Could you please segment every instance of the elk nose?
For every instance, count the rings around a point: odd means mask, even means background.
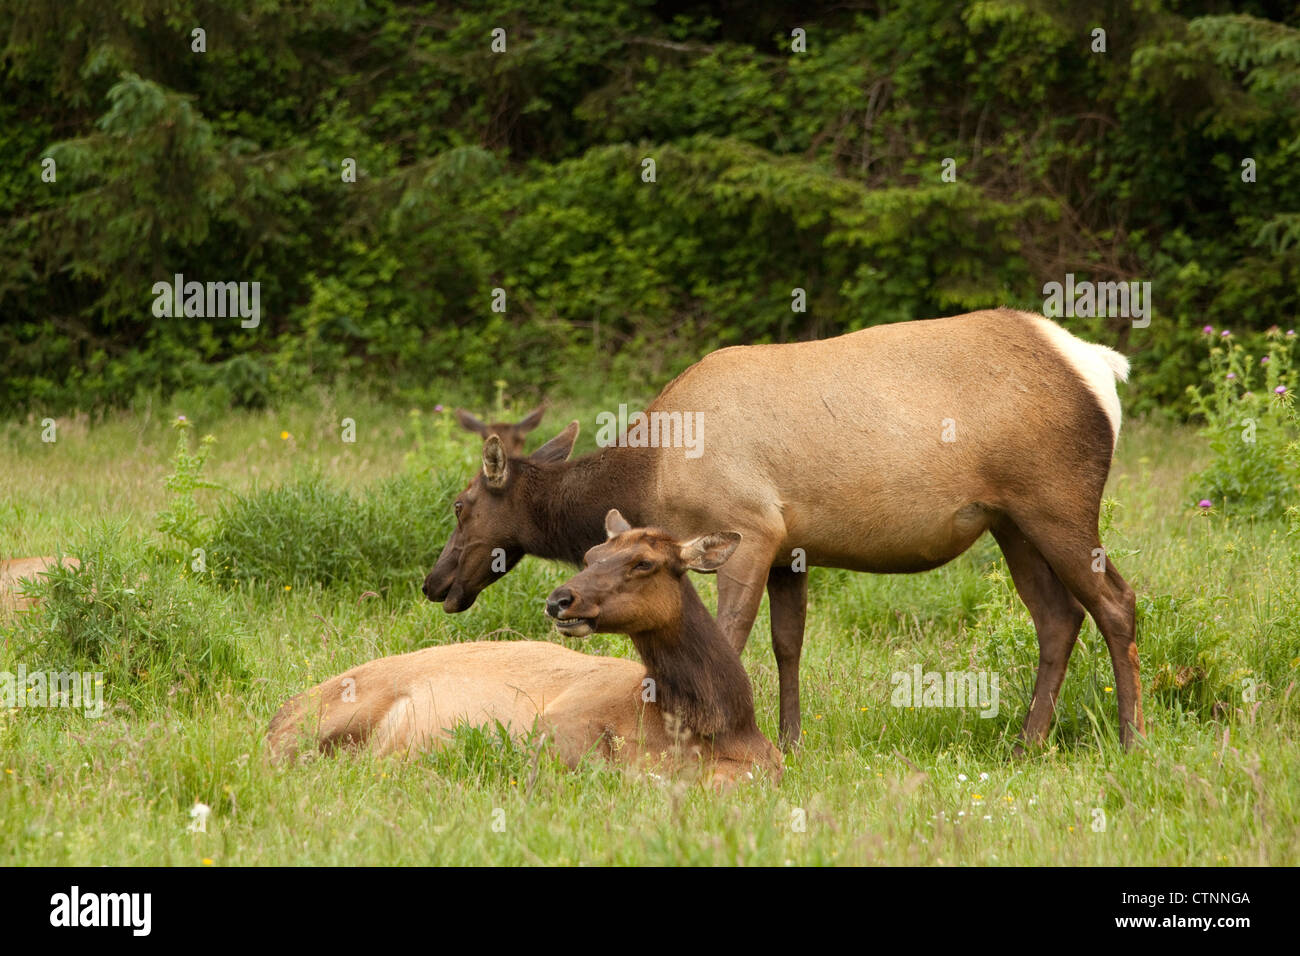
[[[574,603],[574,596],[568,588],[561,587],[555,590],[547,597],[546,608],[547,614],[553,618],[558,618],[561,612],[569,608]]]

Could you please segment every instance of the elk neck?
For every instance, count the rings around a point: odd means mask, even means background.
[[[609,509],[617,508],[635,525],[644,519],[646,494],[653,462],[649,449],[611,447],[571,460],[546,465],[522,460],[510,464],[521,468],[518,480],[532,516],[532,526],[521,529],[523,547],[531,555],[580,565],[587,550],[606,540],[604,518]]]
[[[734,734],[757,734],[751,684],[735,649],[730,644],[684,574],[680,580],[682,614],[677,626],[663,631],[648,631],[629,634],[650,677],[655,681],[656,703],[664,714],[676,714],[687,728],[702,736],[715,737]]]

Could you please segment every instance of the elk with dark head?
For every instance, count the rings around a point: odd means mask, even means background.
[[[798,669],[804,633],[809,565],[888,573],[922,572],[953,560],[986,531],[994,535],[1037,630],[1040,656],[1034,695],[1021,735],[1026,744],[1045,740],[1070,655],[1086,611],[1104,635],[1115,671],[1120,739],[1127,745],[1143,730],[1133,592],[1102,548],[1098,532],[1100,503],[1121,425],[1116,381],[1127,377],[1128,360],[1109,348],[1082,341],[1041,315],[1001,309],[948,318],[878,326],[824,341],[728,348],[712,353],[672,381],[647,409],[647,415],[693,415],[705,425],[702,448],[693,453],[626,439],[570,462],[577,421],[528,458],[513,457],[491,436],[483,446],[482,470],[453,502],[457,525],[424,583],[425,595],[452,613],[467,610],[480,592],[527,554],[575,562],[603,537],[602,516],[615,507],[637,525],[653,525],[683,539],[720,527],[740,532],[744,539],[719,576],[719,624],[736,650],[744,648],[766,586],[780,685],[780,740],[788,747],[800,734]]]

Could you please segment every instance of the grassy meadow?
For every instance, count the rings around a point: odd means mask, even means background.
[[[888,577],[814,569],[802,673],[804,739],[779,785],[763,779],[721,794],[688,779],[643,779],[594,761],[572,773],[544,750],[467,729],[448,750],[404,762],[347,754],[281,770],[265,766],[262,734],[281,701],[354,663],[434,644],[487,639],[551,640],[594,654],[632,655],[623,636],[564,640],[545,623],[541,598],[572,572],[530,557],[463,614],[450,617],[418,590],[451,525],[450,500],[477,468],[479,440],[455,429],[448,411],[420,413],[326,391],[277,411],[223,412],[159,402],[102,420],[58,419],[56,442],[42,442],[39,417],[0,424],[0,557],[77,552],[87,565],[44,586],[44,605],[0,622],[0,670],[103,670],[106,711],[96,720],[70,709],[0,708],[0,865],[588,864],[1295,865],[1300,862],[1300,786],[1295,741],[1300,724],[1300,561],[1283,521],[1231,521],[1197,511],[1187,479],[1207,454],[1192,429],[1146,421],[1126,423],[1108,491],[1103,541],[1139,596],[1139,637],[1148,738],[1128,753],[1118,747],[1111,667],[1104,643],[1089,619],[1075,648],[1048,748],[1022,760],[1011,755],[1038,663],[1033,628],[990,538],[934,573]],[[971,709],[891,707],[891,675],[921,665],[925,671],[986,670],[1000,675],[1000,711],[988,719]],[[765,604],[744,655],[764,733],[776,738],[777,685]],[[216,435],[201,477],[222,489],[170,490],[180,413],[192,418],[191,436]],[[576,417],[584,423],[578,453],[592,449],[596,404],[553,407],[530,448]],[[158,514],[168,510],[207,544],[207,569],[193,571],[188,544],[158,529]],[[195,803],[211,807],[203,833],[189,829]],[[713,579],[693,576],[712,608]],[[355,421],[355,442],[341,441],[343,418]]]

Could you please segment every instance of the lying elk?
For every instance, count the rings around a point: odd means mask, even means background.
[[[545,405],[536,408],[514,424],[502,422],[486,424],[471,413],[459,408],[454,411],[459,424],[466,430],[479,435],[485,440],[494,434],[498,436],[508,456],[517,456],[523,454],[527,434],[539,425],[545,410]]]
[[[1020,736],[1026,745],[1044,742],[1074,643],[1087,610],[1105,638],[1115,671],[1121,740],[1127,745],[1143,730],[1133,592],[1101,548],[1097,517],[1122,419],[1115,381],[1127,379],[1128,361],[1110,348],[1084,342],[1042,316],[1000,308],[947,318],[878,326],[824,341],[725,348],[705,357],[670,383],[647,410],[655,441],[630,429],[612,446],[569,462],[577,421],[528,458],[510,458],[498,440],[484,443],[482,471],[454,501],[457,526],[423,585],[425,595],[455,614],[527,554],[574,562],[602,536],[601,515],[615,506],[636,525],[654,525],[683,538],[717,527],[735,528],[744,539],[718,580],[719,624],[735,648],[744,649],[766,584],[780,687],[780,741],[786,747],[798,741],[800,729],[798,670],[805,625],[808,565],[887,573],[919,572],[946,564],[988,530],[998,543],[1037,631],[1040,653],[1034,695]],[[693,414],[699,450],[692,456],[672,447],[672,428]]]
[[[628,633],[644,663],[582,654],[545,641],[479,642],[441,646],[370,661],[287,701],[272,721],[267,735],[273,760],[293,756],[303,742],[326,752],[339,746],[368,746],[380,755],[423,750],[446,741],[456,724],[493,725],[498,721],[519,736],[539,725],[570,767],[592,751],[612,761],[647,766],[702,761],[715,783],[732,780],[760,767],[779,778],[781,755],[756,727],[751,686],[740,659],[698,597],[685,571],[714,572],[734,551],[740,538],[734,533],[710,534],[682,543],[656,530],[633,530],[615,510],[606,519],[608,540],[586,553],[587,568],[548,597],[546,610],[562,633],[580,638],[594,632]]]
[[[63,566],[73,568],[81,567],[79,560],[69,556],[63,558],[61,564],[59,558],[47,556],[0,560],[0,611],[25,609],[32,605],[33,599],[21,593],[24,581],[43,573],[52,567]]]

